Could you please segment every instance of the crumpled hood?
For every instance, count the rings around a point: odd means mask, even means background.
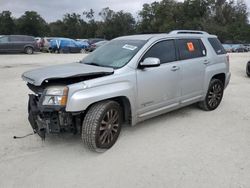
[[[87,76],[103,74],[105,75],[107,74],[111,74],[115,71],[114,70],[113,68],[101,67],[90,65],[89,65],[82,63],[68,63],[70,64],[57,65],[53,66],[49,66],[42,68],[36,69],[23,73],[22,77],[24,81],[26,81],[36,86],[40,86],[45,80],[50,80],[54,79],[67,78],[74,77]]]

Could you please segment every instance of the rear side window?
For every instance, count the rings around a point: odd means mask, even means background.
[[[157,43],[149,49],[146,53],[143,58],[143,60],[149,57],[152,57],[159,58],[161,63],[165,63],[172,62],[177,60],[176,55],[176,51],[175,44],[174,40],[165,40],[167,41],[162,41]]]
[[[201,40],[199,39],[179,39],[177,40],[177,44],[179,51],[180,59],[183,60],[195,58],[197,58],[201,57],[206,56],[206,50]]]
[[[24,36],[24,41],[28,41],[32,42],[35,41],[35,38],[30,36]]]
[[[220,42],[217,38],[208,38],[208,40],[213,48],[217,55],[224,54],[226,54],[226,51]]]
[[[10,41],[13,42],[18,42],[23,41],[23,37],[21,36],[10,36]]]

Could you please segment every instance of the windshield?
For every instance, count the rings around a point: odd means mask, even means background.
[[[82,61],[82,63],[95,65],[98,66],[109,67],[116,68],[120,68],[127,64],[142,47],[147,41],[143,40],[113,40],[102,46],[98,48],[93,52],[87,56]]]

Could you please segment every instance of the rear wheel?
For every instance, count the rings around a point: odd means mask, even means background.
[[[112,147],[115,143],[120,133],[122,121],[122,117],[121,108],[119,104],[117,102],[113,101],[104,101],[95,104],[91,106],[86,115],[83,122],[82,129],[82,139],[89,149],[98,152],[103,152]]]
[[[34,53],[34,49],[31,47],[26,47],[25,49],[25,53],[28,54],[33,54]]]
[[[216,109],[219,105],[222,99],[224,90],[224,86],[221,80],[217,79],[212,79],[210,82],[208,90],[206,96],[205,100],[200,102],[199,103],[200,108],[206,111],[211,111]]]

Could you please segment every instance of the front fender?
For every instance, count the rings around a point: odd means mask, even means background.
[[[131,111],[133,115],[134,109],[134,105],[131,104],[135,104],[135,91],[133,85],[128,82],[118,82],[116,83],[109,84],[98,86],[91,88],[82,89],[72,93],[68,98],[67,106],[66,107],[66,111],[71,112],[78,112],[86,110],[93,103],[112,98],[117,97],[124,96],[128,98],[131,105]]]

